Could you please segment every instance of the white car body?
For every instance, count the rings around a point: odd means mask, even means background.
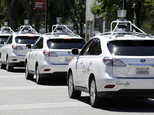
[[[42,77],[44,77],[50,75],[50,76],[54,74],[61,74],[66,75],[67,71],[67,68],[69,63],[74,56],[74,55],[71,54],[71,50],[73,47],[77,47],[81,49],[82,47],[85,43],[85,41],[79,36],[73,35],[75,34],[66,35],[66,33],[60,32],[53,32],[55,31],[54,29],[52,33],[42,35],[36,42],[29,52],[27,53],[25,63],[26,61],[25,67],[26,65],[26,79],[33,79],[33,75],[36,75],[36,83],[40,84],[41,82]],[[60,25],[59,26],[55,28],[61,27],[64,27]],[[76,41],[75,43],[73,42],[75,39]],[[65,25],[64,28],[65,27],[68,29]],[[78,44],[77,42],[78,40],[79,42]],[[60,31],[59,29],[58,31]],[[71,46],[72,44],[73,46]],[[80,44],[80,48],[79,46]],[[81,42],[83,43],[80,43]]]
[[[13,34],[14,32],[10,27],[6,26],[2,27],[1,26],[0,33],[0,59],[1,57],[1,49],[4,45],[4,44],[8,38],[10,35],[11,37],[12,32]]]
[[[143,31],[139,29],[143,33],[128,32],[121,28],[119,29],[115,28],[114,31],[100,35],[94,37],[88,41],[81,51],[76,57],[72,59],[68,66],[68,90],[70,98],[79,98],[82,91],[90,93],[90,97],[91,105],[94,107],[98,105],[100,97],[107,97],[107,98],[119,96],[135,97],[140,98],[145,98],[154,97],[154,43],[154,37],[146,35]],[[129,23],[134,26],[138,29],[137,27],[128,21],[113,21],[117,23],[117,28],[120,23]],[[73,53],[76,50],[72,50]],[[141,45],[144,44],[144,46]]]
[[[24,65],[25,57],[27,53],[30,50],[25,46],[28,44],[34,45],[32,44],[37,40],[40,35],[40,34],[35,31],[30,25],[23,25],[25,26],[21,26],[21,30],[19,32],[15,33],[14,33],[9,37],[4,45],[1,50],[1,60],[2,64],[1,67],[4,68],[5,68],[6,65],[7,72],[8,71],[12,71],[13,67],[24,67]]]

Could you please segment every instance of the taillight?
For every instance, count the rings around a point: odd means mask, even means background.
[[[103,60],[104,64],[108,66],[122,67],[125,67],[127,65],[119,59],[114,58],[114,59],[106,57],[104,57]]]
[[[58,54],[54,53],[56,52],[44,50],[43,53],[45,56],[58,57]]]
[[[22,50],[24,49],[20,46],[12,45],[12,48],[18,50]]]

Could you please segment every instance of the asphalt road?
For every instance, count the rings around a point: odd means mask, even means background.
[[[137,100],[121,99],[109,100],[105,103],[104,103],[102,107],[98,108],[93,108],[90,106],[89,99],[89,95],[85,93],[81,93],[83,94],[79,100],[73,99],[69,99],[67,91],[67,87],[65,79],[59,76],[58,77],[54,77],[51,79],[45,79],[43,85],[36,85],[35,80],[31,81],[32,80],[26,80],[24,74],[24,68],[17,68],[12,72],[8,72],[4,69],[0,69],[0,115],[153,115],[154,113],[154,102],[151,98],[145,101]]]

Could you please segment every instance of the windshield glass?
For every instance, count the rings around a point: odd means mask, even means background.
[[[15,38],[16,43],[21,44],[34,44],[36,40],[37,40],[39,36],[19,36]]]
[[[9,36],[0,36],[0,41],[2,41],[6,42]]]
[[[137,41],[133,40],[115,40],[117,41],[112,41],[108,43],[108,48],[111,54],[116,55],[131,56],[154,56],[154,40],[135,40]]]
[[[81,49],[85,43],[86,42],[82,39],[51,39],[47,41],[47,44],[50,49],[68,49],[77,48]]]

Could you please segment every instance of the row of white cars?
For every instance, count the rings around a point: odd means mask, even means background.
[[[11,71],[16,67],[24,67],[25,65],[25,73],[26,79],[33,79],[35,74],[36,76],[36,83],[41,84],[42,80],[42,77],[49,75],[52,76],[52,74],[65,74],[65,76],[67,72],[67,68],[69,63],[74,56],[75,55],[71,54],[71,49],[73,48],[77,48],[81,49],[85,43],[84,39],[79,36],[75,34],[68,28],[64,25],[54,25],[52,29],[53,29],[51,33],[44,34],[42,35],[36,32],[30,25],[27,24],[20,27],[20,31],[18,32],[12,32],[6,40],[1,39],[1,43],[4,47],[1,47],[1,68],[5,69],[5,67],[7,71]],[[3,35],[6,35],[6,32],[10,32],[7,26],[6,25],[4,29],[6,30],[5,34],[3,31]]]
[[[25,73],[26,79],[33,79],[33,76],[36,75],[36,81],[39,85],[43,76],[50,75],[58,73],[67,73],[68,93],[70,98],[79,98],[82,91],[89,93],[90,97],[90,102],[92,107],[97,107],[103,104],[103,100],[116,97],[127,97],[141,99],[154,98],[154,37],[147,34],[133,24],[129,21],[122,19],[120,19],[111,23],[111,31],[97,35],[92,38],[85,44],[85,41],[81,37],[77,36],[72,32],[65,26],[59,26],[55,25],[51,33],[40,35],[36,33],[34,34],[25,33],[21,35],[16,33],[11,35],[2,48],[1,55],[2,63],[1,67],[7,66],[5,67],[9,72],[16,62],[24,62],[25,66]],[[134,28],[140,32],[133,32]]]

